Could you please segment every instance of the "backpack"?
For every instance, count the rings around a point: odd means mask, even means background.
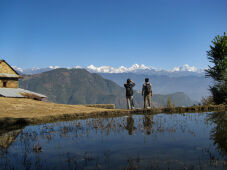
[[[150,83],[146,83],[144,87],[144,94],[146,95],[152,92],[151,84]]]

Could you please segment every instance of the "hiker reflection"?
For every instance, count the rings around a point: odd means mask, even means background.
[[[126,130],[128,130],[128,134],[131,135],[134,133],[132,132],[136,130],[136,128],[134,126],[134,120],[132,116],[128,116],[130,117],[127,117],[127,125],[125,127]]]
[[[214,141],[214,145],[216,145],[218,150],[219,150],[221,154],[226,155],[227,153],[227,111],[223,112],[219,112],[210,114],[209,120],[215,123],[215,127],[212,129],[210,139],[212,139]]]
[[[153,116],[149,115],[145,115],[143,119],[144,130],[146,130],[146,134],[148,135],[151,134],[151,130],[153,126],[153,122],[154,124],[153,120]]]

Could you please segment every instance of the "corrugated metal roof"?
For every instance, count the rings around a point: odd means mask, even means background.
[[[42,98],[47,98],[47,96],[43,95],[38,93],[32,92],[31,91],[19,88],[0,88],[0,96],[9,97],[24,98],[23,94],[22,96],[23,92],[25,94],[32,94],[38,96]]]
[[[19,78],[20,76],[16,74],[10,74],[4,73],[0,73],[0,77],[14,78]]]

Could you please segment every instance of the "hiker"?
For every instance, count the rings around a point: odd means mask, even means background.
[[[145,83],[143,84],[142,91],[142,96],[144,96],[144,109],[149,108],[151,108],[151,101],[152,91],[152,87],[150,83],[149,82],[149,78],[145,78]],[[146,107],[146,103],[148,102],[148,107]]]
[[[132,89],[135,85],[135,84],[132,80],[128,78],[126,84],[124,84],[125,90],[126,88],[126,93],[127,107],[129,109],[134,109],[133,96],[133,89]]]

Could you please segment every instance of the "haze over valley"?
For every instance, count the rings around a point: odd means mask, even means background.
[[[107,104],[111,103],[116,105],[117,108],[126,108],[125,89],[114,82],[110,80],[105,79],[100,75],[96,73],[91,73],[84,69],[68,69],[60,68],[38,74],[30,75],[24,75],[24,79],[20,80],[20,87],[23,88],[47,95],[49,101],[66,104]],[[152,102],[154,107],[163,107],[167,105],[168,98],[170,98],[172,102],[176,106],[190,106],[197,103],[196,101],[190,99],[186,94],[182,92],[178,92],[170,94],[160,95],[155,92],[152,98]],[[140,92],[135,90],[134,96],[136,107],[143,107],[143,100]]]
[[[205,74],[204,69],[200,69],[193,66],[190,66],[186,64],[182,66],[175,67],[171,70],[161,69],[157,69],[151,66],[141,65],[136,64],[130,67],[125,67],[123,66],[116,68],[109,66],[104,66],[96,67],[93,65],[84,68],[79,66],[75,66],[76,69],[84,69],[92,73],[96,73],[102,76],[103,78],[111,80],[117,84],[122,87],[125,82],[127,78],[130,78],[136,83],[135,90],[141,91],[142,85],[144,83],[144,79],[148,76],[153,87],[152,87],[155,94],[160,94],[165,95],[180,92],[182,92],[189,96],[193,100],[199,102],[201,101],[202,97],[206,97],[210,95],[208,88],[211,83],[211,79],[205,78]],[[58,66],[51,66],[44,68],[36,68],[24,69],[13,66],[16,70],[23,74],[37,74],[56,69],[61,68]],[[67,68],[69,70],[73,68]]]

